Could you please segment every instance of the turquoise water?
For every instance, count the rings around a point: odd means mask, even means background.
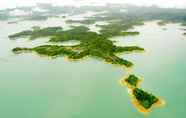
[[[33,54],[28,54],[14,55],[11,51],[11,49],[17,46],[34,46],[42,44],[46,42],[46,40],[38,40],[33,42],[21,39],[14,41],[8,40],[7,36],[12,33],[27,29],[35,25],[42,24],[39,22],[27,22],[7,25],[5,22],[1,22],[0,27],[3,27],[0,31],[0,95],[0,118],[125,118],[143,118],[145,117],[142,113],[138,112],[131,102],[129,96],[125,87],[121,87],[118,82],[128,72],[119,67],[104,63],[104,62],[90,58],[76,62],[72,62],[68,61],[63,58],[58,58],[53,60]],[[185,85],[186,77],[186,37],[182,36],[181,26],[177,24],[170,24],[166,26],[167,30],[162,30],[162,27],[157,26],[155,22],[149,22],[142,26],[134,28],[142,33],[138,36],[126,37],[118,37],[116,45],[138,45],[144,47],[147,52],[138,54],[119,55],[132,61],[135,65],[132,71],[139,76],[143,76],[145,78],[142,83],[141,87],[157,95],[166,100],[166,104],[164,107],[155,109],[147,117],[152,118],[167,118],[186,117],[186,89]],[[48,23],[43,22],[42,25],[46,25]]]

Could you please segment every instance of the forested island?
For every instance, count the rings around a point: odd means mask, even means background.
[[[160,21],[156,23],[160,26],[165,26],[167,23],[164,21]]]
[[[140,79],[134,75],[132,74],[130,75],[129,75],[123,79],[120,80],[120,83],[123,85],[125,85],[129,88],[133,88],[138,87],[139,83],[140,83],[141,79]]]
[[[36,29],[23,31],[9,36],[10,39],[15,39],[19,37],[24,37],[26,36],[30,38],[28,39],[36,39],[40,37],[50,37],[50,42],[56,42],[60,43],[65,41],[76,40],[80,41],[80,44],[72,46],[49,45],[45,45],[32,48],[18,47],[13,49],[13,53],[18,53],[27,51],[34,51],[38,53],[39,54],[48,56],[53,57],[55,57],[63,55],[67,56],[70,59],[80,59],[87,56],[97,57],[102,59],[107,62],[123,66],[130,67],[133,65],[132,62],[123,59],[115,55],[118,53],[124,52],[143,51],[144,51],[144,49],[140,47],[136,46],[127,46],[125,47],[115,46],[111,40],[108,40],[109,37],[106,32],[110,31],[110,29],[106,30],[101,34],[98,34],[94,32],[88,31],[90,30],[86,27],[82,26],[78,26],[66,31],[63,31],[61,27],[49,27],[41,29],[39,27]],[[121,32],[123,33],[119,33],[121,35],[130,35],[137,34],[134,32]],[[117,34],[113,33],[112,32],[112,36],[115,36],[119,34],[116,32]],[[118,30],[119,32],[119,29],[114,29]]]
[[[136,106],[139,111],[145,113],[149,113],[151,110],[153,106],[159,106],[163,105],[163,103],[164,101],[157,97],[152,94],[145,91],[140,88],[139,89],[139,85],[142,79],[136,76],[136,75],[131,74],[129,75],[128,76],[121,79],[120,82],[121,85],[126,85],[128,87],[129,93],[132,99],[133,104]]]

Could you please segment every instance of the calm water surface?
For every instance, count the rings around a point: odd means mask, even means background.
[[[19,39],[16,41],[10,41],[7,37],[9,34],[24,30],[36,25],[47,26],[57,25],[60,22],[54,23],[49,21],[43,22],[24,22],[16,24],[11,24],[7,25],[4,21],[0,23],[1,30],[0,31],[0,108],[0,118],[142,118],[146,117],[141,113],[136,110],[130,101],[130,99],[125,87],[121,87],[117,82],[128,72],[119,67],[107,64],[98,60],[89,58],[78,62],[72,62],[68,61],[63,58],[59,58],[52,60],[47,58],[43,58],[34,54],[26,54],[14,55],[11,51],[11,49],[17,46],[28,46],[30,47],[43,44],[47,44],[47,40],[40,39],[32,42],[24,39]],[[186,117],[186,88],[185,84],[186,78],[186,39],[182,35],[181,27],[177,24],[170,24],[166,26],[167,30],[164,30],[153,22],[148,22],[143,26],[137,27],[134,29],[141,32],[140,36],[124,37],[116,37],[111,40],[117,40],[116,45],[138,45],[146,49],[145,53],[136,54],[120,55],[122,57],[131,60],[135,65],[132,71],[139,76],[143,76],[145,78],[142,83],[141,87],[165,99],[167,103],[165,107],[153,110],[147,117],[152,118],[175,118]],[[62,21],[60,25],[64,25]]]

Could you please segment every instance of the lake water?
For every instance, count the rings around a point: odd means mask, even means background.
[[[118,82],[128,72],[117,66],[107,64],[101,61],[89,58],[76,62],[67,61],[63,58],[51,59],[46,58],[33,54],[24,54],[16,55],[11,52],[11,49],[18,46],[30,46],[30,47],[43,44],[47,44],[47,40],[42,40],[30,41],[23,39],[19,39],[16,41],[12,41],[7,38],[8,35],[19,31],[24,30],[36,25],[47,26],[55,25],[60,22],[58,20],[54,23],[49,21],[41,22],[30,22],[26,21],[18,24],[7,24],[3,22],[0,23],[1,30],[0,31],[0,108],[0,118],[143,118],[145,117],[142,113],[138,112],[131,102],[126,88],[121,86]],[[143,53],[120,55],[120,56],[131,61],[135,64],[132,70],[136,75],[144,77],[141,87],[146,90],[166,100],[166,105],[161,108],[155,108],[147,117],[152,118],[182,118],[186,117],[186,88],[185,84],[186,80],[186,37],[182,36],[183,32],[178,24],[170,24],[166,26],[167,30],[163,30],[163,27],[157,26],[155,22],[148,22],[143,26],[137,26],[134,30],[140,31],[140,36],[118,37],[111,39],[113,40],[117,40],[116,45],[137,45],[145,48],[147,52]],[[60,25],[64,25],[62,21]]]

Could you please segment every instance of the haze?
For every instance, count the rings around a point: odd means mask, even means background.
[[[17,6],[31,6],[36,4],[37,3],[50,3],[58,5],[73,5],[77,6],[86,5],[102,5],[108,3],[125,3],[139,5],[149,6],[153,5],[157,5],[161,7],[174,7],[181,8],[186,7],[186,0],[4,0],[0,5],[0,9],[16,7]]]

